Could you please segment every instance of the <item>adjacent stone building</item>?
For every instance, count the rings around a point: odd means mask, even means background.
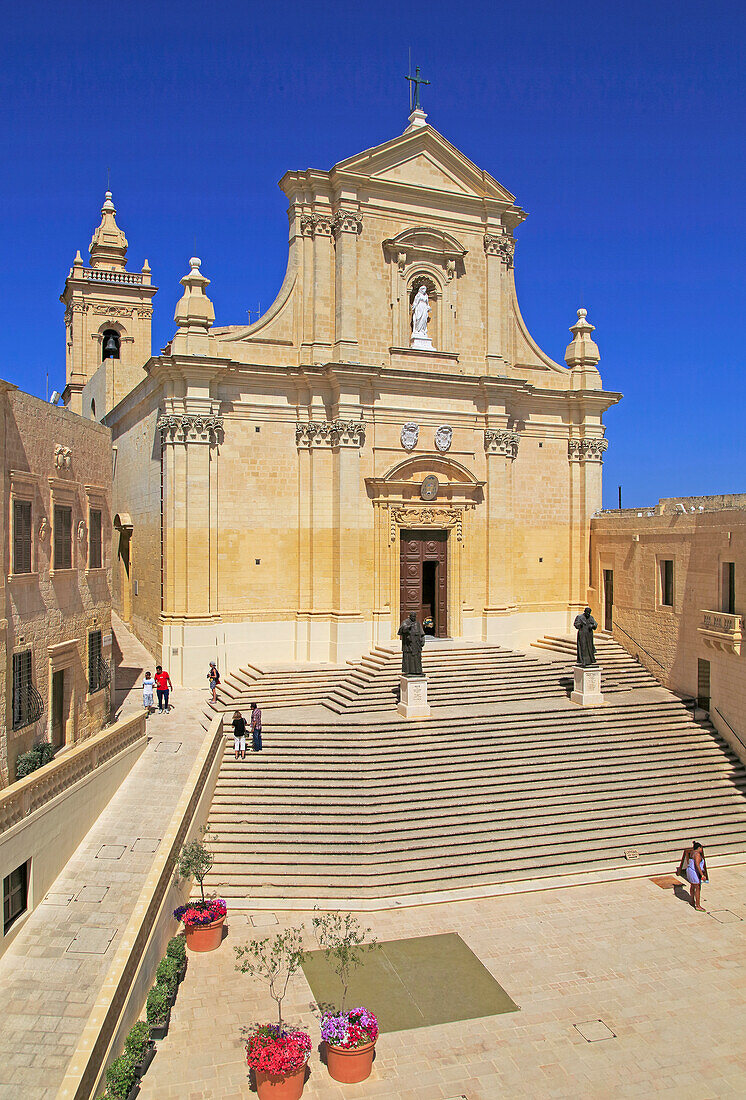
[[[0,382],[0,455],[3,473],[0,518],[4,564],[0,585],[3,616],[0,626],[0,649],[5,674],[0,680],[0,786],[14,781],[17,756],[45,739],[60,749],[98,731],[110,717],[111,679],[111,436],[108,428],[29,395],[6,382]]]
[[[90,270],[77,257],[63,295],[70,321],[67,400],[104,417],[114,436],[115,604],[150,650],[161,653],[176,683],[203,682],[208,658],[230,668],[250,659],[343,662],[395,637],[402,615],[414,609],[435,635],[520,645],[547,631],[565,632],[588,599],[589,517],[601,507],[601,462],[606,445],[602,415],[621,395],[603,391],[592,327],[580,309],[564,364],[554,362],[535,343],[522,320],[514,284],[515,231],[526,217],[513,195],[430,126],[416,109],[404,134],[322,171],[287,172],[280,184],[289,201],[289,259],[284,283],[269,310],[254,324],[216,327],[200,259],[193,257],[174,316],[179,329],[161,355],[135,360],[149,320],[149,270],[129,276],[124,267],[125,245],[108,195],[102,225],[92,243]],[[105,357],[117,325],[130,343],[131,393]]]
[[[746,747],[746,645],[742,651],[744,624],[744,584],[746,577],[746,493],[685,498],[663,499],[654,507],[603,512],[591,520],[591,601],[601,627],[612,632],[619,642],[642,661],[666,686],[686,696],[695,697],[727,739],[734,733]]]

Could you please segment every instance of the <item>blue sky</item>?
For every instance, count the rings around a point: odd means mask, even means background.
[[[620,482],[625,505],[649,503],[661,496],[744,490],[744,356],[743,347],[746,162],[745,8],[735,3],[484,3],[375,4],[309,3],[75,2],[59,5],[31,2],[6,9],[0,53],[1,292],[0,375],[39,395],[64,384],[64,329],[59,295],[76,249],[85,253],[99,215],[109,167],[119,222],[128,236],[130,269],[148,258],[158,287],[152,344],[156,352],[173,333],[173,309],[196,242],[220,323],[236,323],[273,299],[284,274],[287,249],[286,202],[276,183],[286,169],[323,168],[403,131],[408,111],[407,50],[433,84],[422,93],[431,124],[514,193],[531,216],[518,232],[516,278],[522,311],[533,336],[551,356],[561,361],[581,299],[597,329],[603,383],[626,397],[606,418],[610,443],[605,462],[605,505],[615,505]]]

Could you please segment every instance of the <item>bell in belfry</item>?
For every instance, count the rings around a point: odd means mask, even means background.
[[[120,352],[120,343],[118,334],[112,330],[108,330],[104,333],[103,342],[102,359],[113,358],[119,358]]]

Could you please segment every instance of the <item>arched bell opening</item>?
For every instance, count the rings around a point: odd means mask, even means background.
[[[120,359],[120,350],[121,338],[119,332],[113,329],[109,328],[102,333],[102,339],[101,343],[102,349],[102,361],[109,359]]]

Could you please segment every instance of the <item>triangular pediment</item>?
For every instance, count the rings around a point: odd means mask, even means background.
[[[353,175],[380,181],[441,191],[446,193],[491,198],[512,205],[516,198],[487,173],[480,169],[429,125],[424,126],[342,161],[332,169],[331,176]]]

